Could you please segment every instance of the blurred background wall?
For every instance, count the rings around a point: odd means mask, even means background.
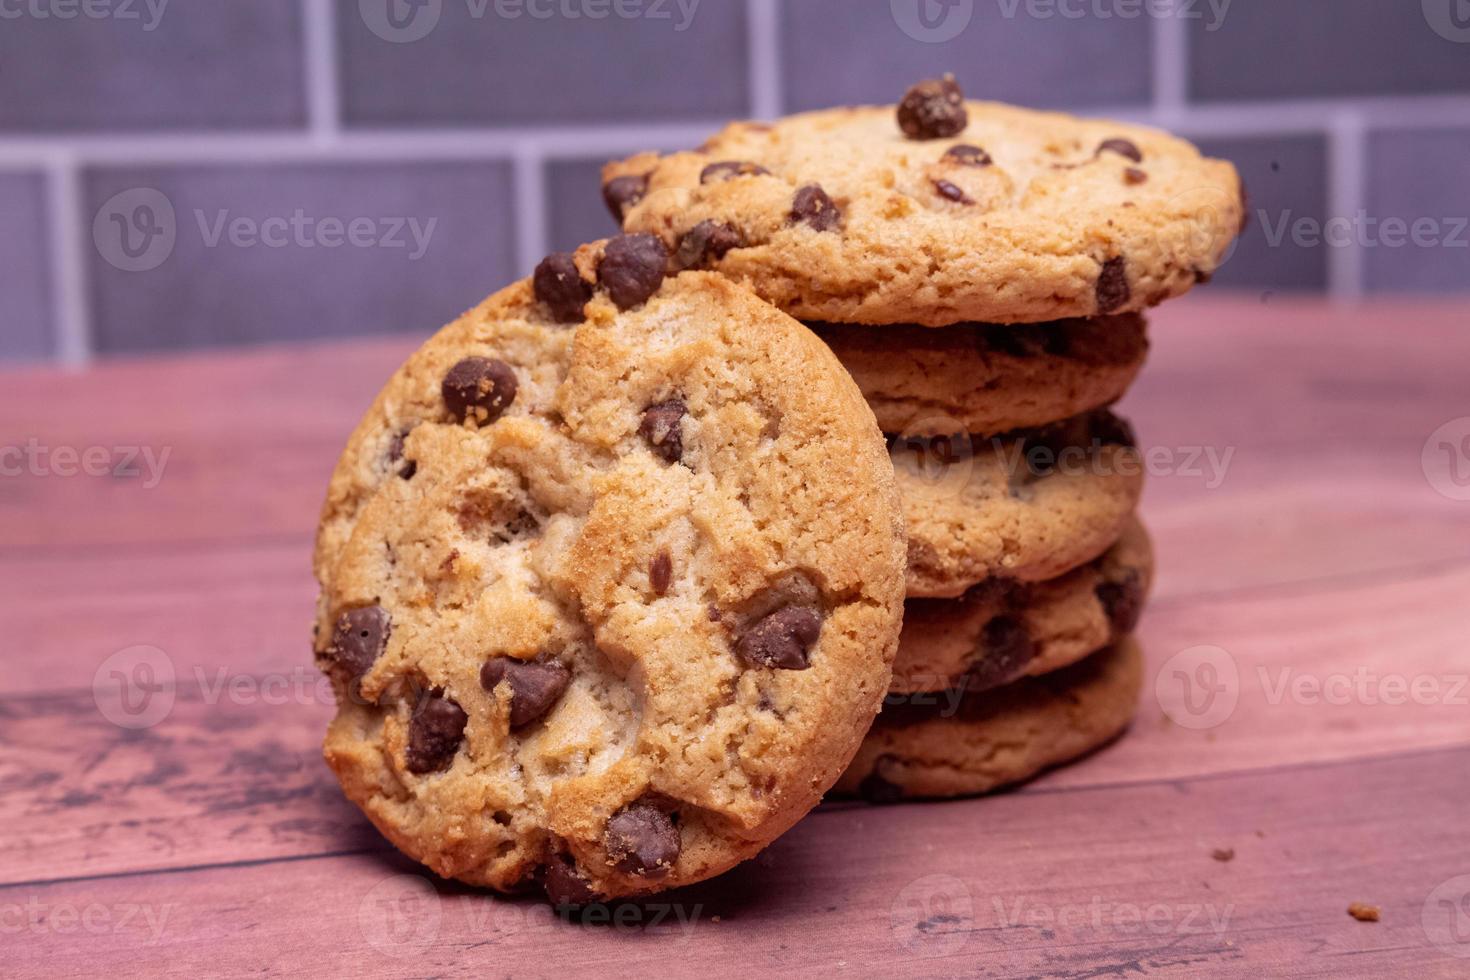
[[[953,69],[971,96],[1145,120],[1180,131],[1241,166],[1252,192],[1253,227],[1212,288],[1339,296],[1470,291],[1470,1],[1450,0],[0,0],[0,361],[65,360],[401,331],[425,333],[532,266],[546,252],[610,232],[596,177],[604,158],[638,150],[693,146],[724,121],[853,102],[894,101],[917,78]]]

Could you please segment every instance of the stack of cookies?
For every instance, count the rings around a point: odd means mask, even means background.
[[[313,653],[338,697],[324,752],[346,793],[392,843],[439,874],[510,893],[537,887],[561,907],[639,895],[707,879],[758,853],[834,789],[882,799],[979,793],[1088,751],[1126,726],[1139,690],[1140,655],[1129,639],[1152,578],[1149,540],[1134,516],[1143,473],[1128,425],[1108,410],[1137,374],[1147,349],[1142,308],[1183,292],[1217,267],[1244,210],[1235,171],[1160,133],[963,101],[952,79],[918,85],[897,109],[848,109],[730,127],[699,151],[611,164],[603,191],[626,233],[543,259],[532,277],[503,289],[432,337],[390,380],[351,438],[330,485],[314,555],[320,595]]]
[[[886,433],[909,534],[905,620],[887,706],[836,789],[881,801],[981,793],[1078,756],[1115,737],[1131,720],[1141,679],[1141,656],[1131,637],[1152,581],[1153,561],[1148,536],[1136,516],[1144,469],[1129,425],[1110,411],[1143,366],[1148,344],[1143,311],[1210,278],[1245,218],[1243,187],[1230,164],[1204,158],[1185,141],[1145,128],[966,101],[953,76],[914,85],[896,107],[842,108],[765,123],[733,123],[695,152],[636,156],[605,168],[603,196],[625,230],[660,237],[681,267],[710,268],[741,282],[815,330],[851,373]]]

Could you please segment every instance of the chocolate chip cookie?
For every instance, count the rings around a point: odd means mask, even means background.
[[[556,903],[579,903],[679,886],[717,874],[760,850],[810,809],[851,758],[887,691],[902,609],[905,538],[894,476],[872,413],[834,355],[809,331],[732,281],[706,272],[679,272],[657,237],[626,236],[545,259],[532,278],[499,292],[433,337],[394,375],[354,434],[329,486],[314,565],[322,588],[314,651],[339,696],[324,753],[348,795],[394,844],[441,875],[510,892],[538,883]]]
[[[890,690],[894,694],[956,690],[978,692],[1065,667],[1129,635],[1137,625],[1153,579],[1154,562],[1151,543],[1140,521],[1131,518],[1119,540],[1100,558],[1053,580],[1028,584],[996,579],[975,586],[958,599],[909,599]]]
[[[1141,496],[1144,470],[1130,427],[1105,408],[1054,424],[990,437],[907,435],[890,437],[890,450],[908,524],[908,598],[957,598],[973,587],[994,578],[1030,583],[1053,579],[1098,557],[1117,540]]]
[[[701,263],[751,283],[763,296],[802,319],[848,323],[940,326],[969,321],[999,323],[1036,322],[1137,311],[1184,293],[1217,270],[1246,215],[1243,185],[1230,163],[1205,158],[1188,142],[1145,127],[964,100],[952,78],[918,85],[898,106],[841,108],[802,114],[768,124],[732,123],[695,152],[644,154],[607,165],[604,192],[626,230],[658,234],[670,249],[699,255]],[[718,232],[719,249],[701,246]]]
[[[965,432],[982,436],[1054,422],[1111,404],[1123,396],[1145,363],[1148,347],[1144,317],[1133,314],[1032,325],[961,324],[940,329],[912,326],[869,327],[839,324],[810,324],[852,374],[885,431],[930,434]]]
[[[851,765],[834,788],[835,794],[860,796],[879,803],[911,798],[939,798],[980,794],[1030,778],[1045,769],[1072,760],[1111,741],[1125,729],[1134,715],[1142,681],[1142,653],[1131,637],[1068,668],[965,697],[956,704],[933,695],[931,701],[886,707]]]

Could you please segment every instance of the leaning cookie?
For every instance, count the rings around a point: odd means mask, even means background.
[[[835,795],[858,795],[877,803],[913,798],[938,798],[976,795],[1027,779],[1046,769],[1080,757],[1119,736],[1134,716],[1142,681],[1142,653],[1131,637],[1068,668],[963,698],[957,705],[939,698],[936,703],[887,706],[853,762],[834,788]]]
[[[1105,408],[1051,425],[985,438],[963,436],[940,437],[915,435],[890,437],[890,450],[908,524],[908,598],[954,598],[993,578],[1033,583],[1052,579],[1097,558],[1117,540],[1140,500],[1145,469],[1129,425]]]
[[[903,598],[903,528],[892,469],[872,414],[834,356],[807,330],[730,280],[701,271],[666,276],[668,257],[655,237],[625,236],[545,260],[534,277],[499,292],[432,338],[391,380],[353,436],[331,482],[314,562],[321,589],[315,653],[339,694],[324,753],[348,795],[396,846],[442,875],[510,892],[538,882],[556,903],[577,903],[660,890],[708,878],[755,854],[809,810],[852,758],[888,687]]]
[[[1139,314],[1030,325],[961,324],[938,329],[914,326],[867,327],[844,324],[810,324],[852,374],[885,431],[923,434],[966,433],[987,435],[1048,424],[1111,404],[1123,396],[1144,365],[1148,348],[1145,319]]]
[[[1205,158],[1190,143],[1150,128],[964,100],[952,77],[916,85],[899,106],[842,108],[797,115],[770,124],[733,123],[695,152],[639,155],[607,166],[603,194],[626,230],[659,234],[673,250],[716,241],[715,269],[751,283],[763,296],[802,319],[847,323],[940,326],[969,321],[1001,323],[1036,322],[1137,311],[1184,293],[1218,269],[1246,215],[1243,185],[1230,163]]]
[[[1137,625],[1153,581],[1154,561],[1151,543],[1143,526],[1136,518],[1129,521],[1120,539],[1102,557],[1056,579],[1030,584],[995,579],[975,587],[958,599],[909,599],[890,690],[894,694],[948,691],[978,692],[1063,668],[1131,634]]]

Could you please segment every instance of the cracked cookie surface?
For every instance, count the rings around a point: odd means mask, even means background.
[[[1133,718],[1142,684],[1143,658],[1135,639],[1129,638],[1070,667],[962,698],[957,705],[936,696],[933,703],[900,705],[886,708],[834,790],[838,795],[858,795],[878,804],[911,798],[941,798],[981,794],[1030,778],[1046,769],[1080,757],[1119,736]]]
[[[548,258],[534,276],[493,296],[430,339],[390,381],[352,437],[331,481],[314,560],[321,587],[314,652],[339,694],[324,753],[349,796],[396,846],[442,875],[510,892],[539,883],[556,903],[578,903],[675,887],[714,875],[753,855],[806,813],[849,762],[889,683],[903,597],[903,526],[892,470],[872,414],[835,358],[810,332],[733,282],[702,271],[665,276],[663,249],[629,236]]]
[[[957,598],[973,587],[994,578],[1030,583],[1052,579],[1097,558],[1117,540],[1140,500],[1145,469],[1128,425],[1106,409],[1050,425],[989,438],[923,435],[890,437],[890,449],[908,526],[908,598]]]
[[[1144,317],[1134,314],[1085,320],[1077,319],[1031,325],[960,324],[940,329],[912,326],[868,327],[844,324],[809,324],[853,375],[885,432],[928,434],[964,432],[983,436],[1056,422],[1112,403],[1123,396],[1144,365],[1148,348]]]
[[[1153,581],[1154,561],[1151,543],[1141,521],[1130,519],[1121,537],[1103,556],[1056,579],[1028,584],[996,579],[979,584],[957,599],[909,599],[890,690],[894,694],[958,690],[978,692],[1066,667],[1134,632]]]
[[[889,106],[840,108],[791,116],[772,124],[735,122],[694,152],[642,154],[606,166],[604,189],[625,230],[658,234],[672,250],[695,228],[721,228],[727,245],[712,267],[751,284],[767,299],[801,319],[863,324],[1019,323],[1138,311],[1184,293],[1216,272],[1241,229],[1246,211],[1243,185],[1231,163],[1206,158],[1187,142],[1151,128],[975,101],[943,105],[944,126]]]

